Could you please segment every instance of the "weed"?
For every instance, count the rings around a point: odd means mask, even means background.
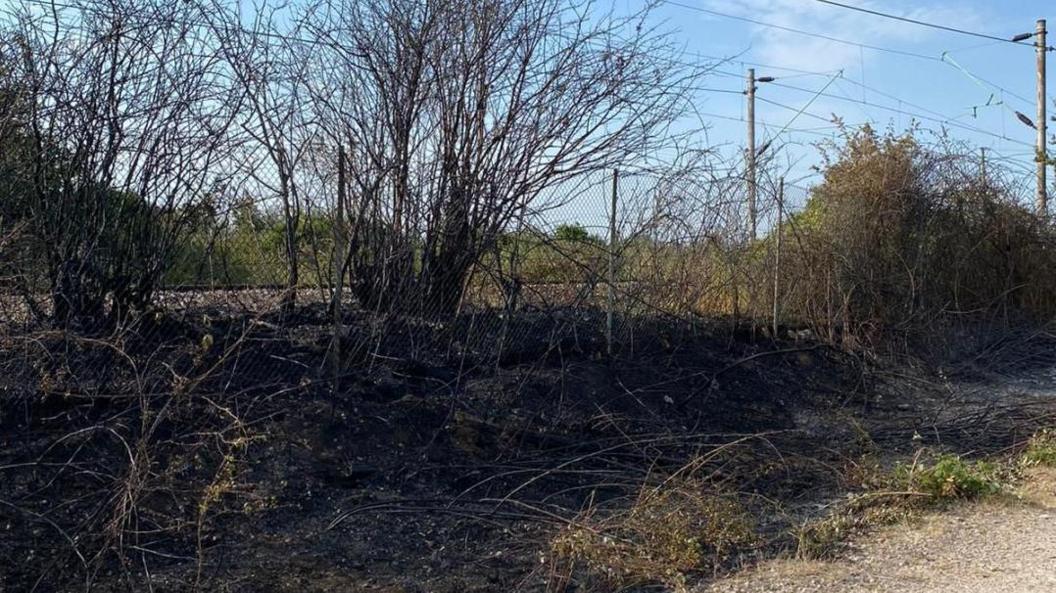
[[[941,454],[930,464],[920,461],[921,450],[911,464],[899,464],[891,471],[882,471],[877,463],[866,460],[853,466],[854,472],[849,479],[863,487],[866,491],[841,502],[834,511],[825,517],[806,522],[794,532],[797,558],[816,559],[830,557],[848,536],[876,527],[898,523],[910,519],[931,506],[957,500],[975,499],[1000,494],[1013,476],[1001,465],[985,461],[967,461],[955,455]]]
[[[1047,467],[1056,467],[1056,430],[1044,429],[1035,434],[1030,440],[1026,448],[1020,457],[1020,461],[1023,466],[1030,467],[1042,466]]]
[[[894,476],[896,483],[904,486],[907,491],[928,495],[933,502],[957,499],[974,499],[996,494],[1002,491],[1005,479],[998,464],[984,461],[967,461],[955,455],[945,454],[939,456],[931,466],[901,464],[895,468]]]

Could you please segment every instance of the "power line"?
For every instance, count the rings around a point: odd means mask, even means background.
[[[839,76],[837,81],[845,81],[871,92],[932,115],[941,120],[951,120],[955,118],[901,98],[875,87],[847,77]],[[780,81],[786,80],[791,77],[776,77],[774,82],[768,84],[772,86],[783,87],[805,92],[814,92],[810,90],[786,84]],[[716,69],[708,73],[742,79],[743,75]],[[791,109],[795,109],[786,105],[780,104],[759,96],[760,100]],[[862,105],[862,100],[854,99],[845,96],[836,98],[849,100]],[[825,73],[816,72],[811,74],[822,76],[833,76],[834,72]],[[744,91],[731,91],[727,90],[723,92],[737,92],[744,95]],[[913,114],[904,113],[908,116]]]
[[[833,133],[826,133],[820,130],[828,129],[835,131],[839,129],[839,126],[833,125],[815,128],[786,128],[786,132],[807,134],[822,137],[831,137]],[[696,113],[701,116],[737,122],[746,122],[745,118],[710,112],[698,112]],[[761,121],[757,121],[757,124],[765,128],[779,129],[783,127],[779,124]]]
[[[849,97],[851,96],[849,92],[838,81],[835,85],[834,92],[839,92],[841,95]],[[854,105],[862,114],[866,119],[871,122],[874,121],[874,117],[861,105]],[[864,97],[864,89],[863,91],[863,99]]]
[[[839,70],[825,71],[815,71],[758,62],[744,60],[739,58],[743,53],[732,56],[716,56],[693,51],[692,54],[698,59],[705,58],[722,62],[730,63],[735,62],[745,65],[754,66],[775,70],[780,70],[805,75],[826,76],[830,76]],[[735,74],[739,78],[743,78],[744,74]]]
[[[718,88],[704,87],[692,86],[690,87],[684,87],[696,91],[717,93],[726,94],[736,94],[741,95],[745,94],[745,91],[741,90],[722,89]]]
[[[866,84],[851,78],[844,77],[843,80],[871,92],[934,116],[939,120],[952,122],[955,118],[901,98],[876,87]],[[962,72],[976,78],[1002,92],[1032,104],[1033,102],[1005,88],[962,69]],[[963,128],[992,135],[993,134],[963,123]],[[852,99],[848,97],[843,98],[863,105],[863,100]],[[908,115],[912,117],[923,117],[908,112],[900,111],[904,115]],[[998,139],[1012,140],[1002,135],[995,135]],[[795,88],[804,92],[810,92],[809,89]],[[775,86],[791,86],[776,82]],[[945,56],[951,52],[944,52]],[[889,109],[888,107],[880,106],[882,108]]]
[[[851,78],[844,78],[844,80],[872,93],[877,94],[900,103],[899,110],[905,105],[936,117],[942,120],[952,120],[956,118],[903,99],[897,96],[872,86],[867,85]],[[859,100],[847,96],[844,98],[862,105],[865,99]],[[914,115],[907,112],[902,112],[903,115],[910,115],[912,118]],[[782,86],[791,86],[785,85],[782,82]]]
[[[724,13],[686,4],[673,0],[659,0],[672,5],[721,17],[748,22],[762,26],[827,40],[853,46],[934,61],[945,62],[941,58],[895,49],[865,44],[789,27]],[[842,96],[821,93],[816,96],[824,96],[896,112],[912,117],[934,121],[969,131],[1028,146],[1033,145],[975,127],[957,123],[946,116],[900,99],[885,92],[849,78],[843,78],[853,84],[927,112],[935,114],[938,118],[929,117]],[[108,7],[104,8],[98,0],[88,0],[75,4],[46,0],[22,0],[27,3],[52,8],[86,10],[103,14],[116,14]],[[334,42],[263,31],[250,31],[241,27],[236,28],[242,32],[266,37],[315,45],[334,47]],[[807,75],[832,76],[833,72],[819,72],[761,63],[743,61],[748,64]],[[214,27],[214,23],[196,19],[181,19],[168,16],[169,21],[191,26]],[[745,92],[725,89],[696,88],[700,91],[734,94],[741,94]],[[760,96],[759,100],[792,111],[799,111],[795,108]],[[736,60],[736,57],[711,56],[694,52],[697,57],[728,61]],[[831,119],[804,111],[802,114],[830,124]],[[714,69],[715,74],[740,78],[741,75]],[[781,86],[805,92],[815,92],[811,90],[775,83]],[[695,67],[699,65],[669,60],[673,62]],[[986,36],[986,38],[1007,41],[996,37]],[[997,85],[984,81],[999,89]]]
[[[680,2],[676,0],[658,0],[662,3],[715,16],[737,20],[775,29],[807,36],[823,39],[834,42],[866,49],[884,52],[931,61],[941,61],[938,57],[892,48],[862,43],[830,36],[823,34],[766,22],[746,17],[724,13]]]
[[[834,74],[818,92],[814,94],[806,104],[798,110],[795,114],[786,124],[782,129],[775,134],[774,138],[779,136],[801,115],[805,113],[806,109],[810,107],[811,104],[828,89],[839,76]],[[766,149],[770,145],[767,143],[760,152]],[[772,143],[773,138],[771,140]]]
[[[859,6],[850,5],[832,0],[815,0],[822,3],[867,14],[945,31],[1001,42],[1035,48],[1036,44],[1019,41],[1008,38],[966,30],[887,13]],[[1052,51],[1054,47],[1048,47],[1047,50]]]
[[[800,110],[799,108],[764,97],[760,96],[757,96],[757,100],[769,104],[791,111],[796,112]],[[813,113],[804,111],[802,114],[817,120],[825,122],[830,124],[833,123],[833,119],[824,117]]]
[[[861,88],[934,116],[936,121],[953,122],[956,118],[930,109],[854,79],[842,76],[839,78]],[[763,63],[740,60],[734,56],[724,57],[705,54],[698,52],[689,52],[699,59],[704,58],[730,62],[735,61],[739,63],[777,70],[793,72],[800,76],[831,76],[843,70],[823,71],[813,71],[786,67]],[[961,68],[962,72],[1018,99],[1029,102],[1027,99],[993,82],[968,72]],[[742,80],[744,74],[713,68],[707,71],[711,74]],[[694,90],[730,94],[745,94],[743,90],[720,89],[700,87],[690,87]],[[961,127],[1003,139],[1013,141],[1005,136],[987,132],[963,124]],[[953,52],[947,51],[939,61],[951,66],[952,59],[947,56]],[[669,61],[690,67],[696,67],[698,64],[674,60]],[[799,76],[778,76],[777,80],[785,80]],[[869,105],[859,100],[841,97],[860,104]],[[906,115],[928,119],[914,114],[902,112]],[[963,51],[965,47],[954,51]],[[759,100],[771,102],[764,98]],[[783,105],[778,106],[794,109]],[[994,45],[992,43],[982,45]]]
[[[993,88],[1006,93],[1028,104],[1033,105],[1034,101],[1012,91],[1004,88],[971,72],[948,55],[948,51],[942,54],[942,60],[952,66],[971,80],[980,86],[987,85]]]
[[[873,103],[860,99],[855,99],[843,96],[826,93],[821,93],[820,96],[850,102],[897,113],[911,117],[934,122],[989,136],[1006,141],[1027,146],[1033,146],[1033,144],[965,124],[954,121],[949,118],[945,119],[927,116],[880,104]],[[769,84],[802,92],[814,93],[815,91],[797,86],[774,82]]]
[[[786,76],[779,76],[781,80],[811,76],[821,76],[828,77],[842,71],[836,70],[828,72],[812,72],[787,69],[793,72],[797,72],[797,74]],[[710,74],[735,78],[739,80],[744,78],[744,74],[731,72],[713,68],[707,71]],[[762,67],[769,70],[785,70],[780,67],[761,64],[753,62],[746,62],[738,61],[739,63],[747,65]]]
[[[953,64],[950,55],[959,52],[976,47],[995,45],[995,43],[988,43],[983,45],[945,51],[941,54],[940,61],[955,68],[970,78],[974,78],[1023,102],[1030,105],[1034,105],[1034,99],[1030,99],[997,84],[970,71],[958,64]],[[938,115],[942,115],[869,85],[851,78],[843,77],[844,80],[866,90],[876,93],[918,109]],[[790,68],[764,63],[735,60],[740,63],[775,70],[785,70],[797,73],[804,76],[830,76],[839,70],[823,72]],[[708,74],[731,77],[740,80],[745,75],[712,68]],[[733,58],[723,58],[716,56],[710,56],[692,52],[697,56],[720,60],[733,61]],[[778,76],[782,81],[793,77],[790,76]]]

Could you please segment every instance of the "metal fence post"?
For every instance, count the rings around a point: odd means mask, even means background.
[[[609,246],[608,269],[607,312],[606,334],[607,352],[609,356],[613,355],[615,294],[616,259],[617,239],[617,202],[619,170],[614,168],[613,172],[609,222]]]
[[[783,207],[784,177],[779,179],[779,186],[777,194],[777,223],[774,231],[775,241],[775,253],[773,279],[773,336],[775,340],[778,336],[779,322],[779,282],[780,266]]]
[[[333,325],[333,339],[331,348],[333,379],[333,388],[336,395],[338,389],[341,365],[341,350],[340,346],[343,330],[343,315],[342,304],[345,261],[348,249],[347,244],[347,235],[345,231],[346,173],[346,156],[343,146],[338,146],[337,194],[337,200],[333,230],[334,236],[334,256],[331,264],[333,268],[333,301],[332,305]]]

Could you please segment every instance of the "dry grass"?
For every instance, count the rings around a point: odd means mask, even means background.
[[[594,508],[584,513],[560,532],[551,544],[552,574],[550,590],[562,591],[570,580],[577,579],[584,590],[619,590],[627,587],[660,584],[680,593],[686,591],[687,575],[716,568],[736,549],[749,545],[755,540],[754,522],[748,512],[733,498],[716,494],[705,483],[691,480],[678,480],[657,488],[644,489],[636,501],[627,509],[608,514]]]
[[[1033,467],[1024,471],[1024,480],[1017,492],[1018,497],[1026,503],[1048,509],[1056,509],[1056,467]]]
[[[1056,468],[1056,430],[1048,429],[1043,429],[1034,435],[1029,442],[1021,457],[1022,464],[1028,467],[1041,467]]]

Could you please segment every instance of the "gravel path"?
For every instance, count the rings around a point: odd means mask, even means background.
[[[991,502],[968,505],[909,524],[884,530],[856,542],[842,560],[832,562],[772,561],[734,577],[705,586],[697,593],[841,593],[845,592],[892,593],[898,592],[941,593],[985,592],[990,593],[1050,593],[1056,591],[1056,471],[1035,472],[1023,487],[1023,502]]]

